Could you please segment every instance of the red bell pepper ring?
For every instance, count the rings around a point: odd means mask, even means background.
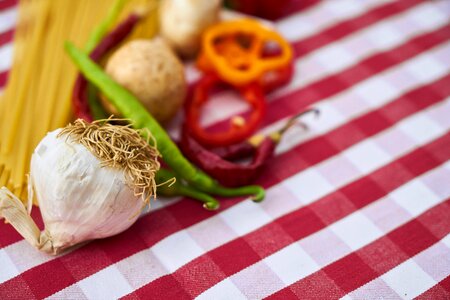
[[[288,66],[269,72],[261,77],[260,82],[261,86],[262,86],[265,93],[269,93],[289,83],[293,77],[294,71],[294,66],[292,61]]]
[[[202,144],[209,147],[228,146],[236,142],[242,142],[256,130],[260,123],[266,109],[265,98],[262,94],[261,87],[266,94],[288,83],[292,79],[294,67],[292,63],[286,67],[269,73],[261,79],[259,83],[254,83],[250,86],[238,88],[246,100],[250,99],[249,104],[255,109],[252,114],[255,117],[249,117],[254,123],[244,124],[243,127],[232,126],[229,131],[221,134],[210,134],[200,127],[199,122],[201,115],[201,108],[207,101],[211,88],[220,81],[216,75],[209,73],[199,80],[191,92],[193,96],[189,98],[185,105],[186,117],[186,125],[191,131],[192,136],[198,140]],[[232,135],[237,135],[233,138],[231,138]]]
[[[201,52],[197,60],[197,67],[205,73],[194,88],[193,98],[187,101],[185,113],[186,125],[189,129],[192,136],[203,145],[209,147],[227,146],[243,141],[256,131],[265,113],[266,107],[264,94],[273,90],[291,81],[293,71],[292,50],[288,42],[275,31],[264,26],[258,21],[250,19],[244,19],[235,21],[221,22],[207,29],[203,35]],[[243,98],[249,103],[253,110],[244,124],[232,124],[226,132],[214,133],[208,132],[199,125],[201,108],[208,99],[210,88],[220,81],[225,82],[238,90]]]
[[[249,84],[238,89],[243,98],[251,105],[252,111],[245,124],[237,125],[232,123],[230,127],[227,131],[215,133],[207,131],[200,126],[200,120],[202,108],[208,100],[209,92],[212,87],[221,81],[215,74],[207,74],[197,82],[194,89],[192,98],[186,106],[186,125],[191,135],[199,142],[203,145],[209,147],[228,146],[242,141],[251,136],[258,129],[266,110],[266,102],[262,88],[258,83]]]

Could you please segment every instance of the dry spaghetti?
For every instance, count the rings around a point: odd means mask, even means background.
[[[26,176],[29,170],[29,161],[33,150],[46,133],[60,127],[64,127],[72,118],[71,103],[70,99],[72,86],[76,75],[76,70],[65,54],[63,48],[64,41],[69,40],[73,41],[79,45],[84,45],[93,29],[108,13],[111,5],[111,1],[105,0],[92,1],[88,0],[66,1],[42,0],[20,0],[18,20],[14,40],[14,55],[13,64],[4,93],[0,98],[0,186],[6,186],[18,196],[24,199],[27,191]],[[156,11],[150,10],[145,19],[137,26],[130,38],[151,38],[156,31]],[[131,0],[126,3],[117,22],[137,8],[143,7],[154,6],[157,0]]]

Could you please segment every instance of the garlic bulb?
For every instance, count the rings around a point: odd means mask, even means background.
[[[74,125],[48,133],[36,148],[32,156],[30,170],[30,181],[38,201],[46,230],[41,234],[28,214],[24,214],[25,208],[17,198],[4,188],[0,192],[0,212],[24,237],[36,247],[48,253],[56,254],[69,247],[85,241],[112,236],[125,230],[135,222],[146,200],[155,190],[154,176],[159,167],[158,152],[129,127],[98,123],[88,124],[78,119]],[[29,228],[21,232],[21,227]]]

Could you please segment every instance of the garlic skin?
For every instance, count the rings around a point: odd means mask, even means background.
[[[84,146],[73,141],[65,135],[57,137],[61,128],[49,133],[39,144],[32,155],[30,171],[30,180],[40,207],[45,226],[45,232],[51,241],[54,254],[78,243],[94,239],[103,238],[117,234],[127,229],[135,222],[144,203],[141,196],[135,196],[133,188],[127,185],[125,179],[123,171],[109,167],[102,166],[100,161]]]

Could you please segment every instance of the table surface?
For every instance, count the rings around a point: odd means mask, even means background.
[[[184,199],[160,200],[127,231],[117,236],[92,242],[72,252],[55,257],[42,254],[31,247],[7,224],[0,223],[0,298],[72,298],[76,299],[145,298],[182,298],[221,299],[257,298],[390,299],[407,298],[450,299],[450,97],[450,1],[401,0],[397,1],[363,0],[324,0],[310,1],[310,6],[276,22],[276,27],[293,45],[296,55],[294,80],[270,96],[263,131],[279,127],[285,119],[306,107],[313,106],[320,109],[321,117],[305,119],[310,129],[306,132],[299,128],[290,130],[277,149],[275,156],[256,182],[267,188],[267,199],[259,205],[245,199],[226,199],[218,212],[206,212],[195,202]],[[0,83],[4,85],[12,54],[12,32],[16,18],[16,1],[4,0],[0,2]],[[224,119],[246,109],[233,93],[224,90],[214,105],[207,108],[205,124],[225,127]],[[190,81],[199,75],[192,67],[187,68]]]

